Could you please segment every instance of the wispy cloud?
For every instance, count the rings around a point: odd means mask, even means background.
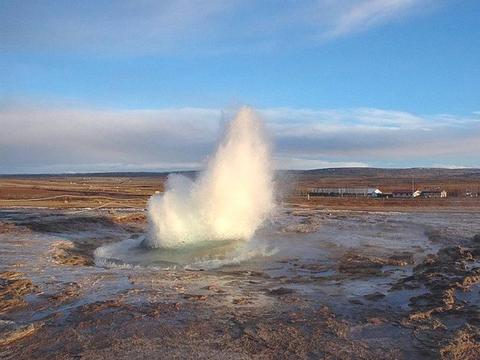
[[[17,50],[91,52],[137,53],[169,51],[183,45],[195,35],[209,35],[212,25],[216,24],[215,17],[224,16],[235,7],[236,0],[224,0],[200,1],[176,0],[156,1],[152,0],[132,1],[100,1],[60,2],[52,0],[41,1],[27,0],[21,3],[7,1],[0,4],[0,48]]]
[[[0,173],[26,172],[100,171],[186,169],[201,167],[215,147],[224,120],[232,115],[232,111],[223,112],[219,109],[183,108],[139,110],[72,109],[18,105],[13,107],[6,105],[0,107]],[[465,117],[450,115],[421,115],[398,111],[366,108],[313,110],[309,109],[276,108],[258,110],[265,120],[275,146],[276,165],[280,168],[307,168],[353,166],[429,166],[441,164],[475,167],[480,166],[477,155],[480,151],[480,117],[475,114]]]
[[[322,34],[326,38],[331,38],[343,36],[352,33],[363,31],[371,27],[377,26],[385,23],[394,20],[410,15],[421,10],[424,11],[428,8],[436,5],[433,1],[427,0],[362,0],[356,1],[342,2],[347,4],[338,12],[336,17],[332,20],[331,27]]]
[[[55,51],[84,52],[99,54],[120,53],[164,53],[188,51],[228,51],[232,49],[267,48],[281,44],[292,47],[292,40],[305,46],[319,45],[321,39],[331,39],[366,30],[438,6],[439,1],[426,0],[310,0],[299,2],[267,2],[231,0],[190,1],[184,0],[156,1],[152,0],[132,1],[92,1],[70,2],[25,0],[20,2],[14,1],[5,1],[0,4],[0,51],[29,51],[50,52]]]

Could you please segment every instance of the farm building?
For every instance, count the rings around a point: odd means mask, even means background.
[[[395,198],[412,198],[414,197],[414,193],[412,190],[404,189],[398,189],[392,191],[392,197]]]
[[[434,190],[424,190],[421,192],[421,196],[425,198],[446,198],[448,194],[447,193],[445,190],[441,190],[438,189]]]
[[[311,188],[308,193],[311,196],[319,196],[348,197],[376,197],[382,194],[381,190],[374,188]]]

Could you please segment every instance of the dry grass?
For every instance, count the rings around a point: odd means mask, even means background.
[[[50,176],[8,177],[0,178],[0,208],[31,207],[41,207],[67,209],[78,208],[145,208],[148,198],[157,191],[163,191],[167,175],[157,176],[110,177],[104,176]],[[293,195],[294,190],[316,187],[342,187],[346,186],[371,187],[378,187],[385,191],[390,191],[395,188],[411,188],[411,176],[387,177],[382,175],[374,176],[366,176],[360,172],[358,175],[346,174],[329,175],[310,173],[299,175],[282,177],[279,182],[279,189],[290,189],[284,192],[283,201],[293,205],[334,209],[393,211],[430,209],[436,211],[457,209],[463,211],[478,211],[480,207],[480,198],[468,198],[460,196],[451,196],[446,199],[380,199],[358,198],[312,197],[308,201],[306,197]],[[439,187],[446,190],[451,194],[464,194],[465,189],[477,189],[480,185],[480,181],[477,177],[457,175],[453,178],[433,175],[429,176],[416,177],[416,188],[430,188]],[[279,195],[283,192],[278,189]]]

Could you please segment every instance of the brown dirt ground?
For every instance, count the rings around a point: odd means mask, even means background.
[[[80,208],[145,208],[149,197],[157,191],[164,191],[166,176],[106,177],[76,177],[72,176],[64,177],[38,176],[40,177],[16,177],[0,178],[0,208],[31,207],[41,207],[65,209]],[[293,195],[295,190],[313,187],[358,186],[375,186],[388,191],[394,188],[402,188],[411,186],[404,180],[400,179],[394,184],[391,179],[378,178],[365,180],[361,177],[324,179],[320,176],[314,177],[310,176],[287,179],[290,185],[280,184],[279,188],[287,190],[277,193],[284,203],[302,206],[343,210],[409,211],[413,210],[458,211],[480,211],[480,198],[470,198],[459,196],[451,196],[445,199],[379,199],[347,197],[343,198],[333,197],[310,197],[310,201],[304,196]],[[439,187],[450,192],[459,192],[469,188],[473,189],[479,187],[480,183],[477,179],[459,178],[453,183],[446,180],[426,180],[422,183],[418,183],[418,188]]]

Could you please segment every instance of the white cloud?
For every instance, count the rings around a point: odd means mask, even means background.
[[[309,169],[330,168],[353,167],[368,167],[368,164],[363,162],[333,161],[327,161],[319,159],[298,158],[292,157],[275,157],[274,160],[277,169],[284,170],[302,170]]]
[[[0,107],[0,173],[29,172],[95,171],[189,169],[201,166],[215,147],[222,121],[232,115],[232,111],[223,112],[219,109],[191,108],[135,110],[75,109],[70,108],[17,105]],[[261,116],[265,119],[275,145],[275,155],[278,168],[306,168],[352,166],[430,166],[436,164],[463,164],[467,166],[480,166],[477,155],[480,150],[480,123],[477,116],[461,117],[451,115],[425,116],[398,111],[365,108],[353,109],[329,109],[323,110],[277,108],[260,110]]]
[[[342,10],[332,22],[331,28],[326,31],[322,36],[329,38],[344,36],[348,34],[366,30],[371,27],[380,25],[393,20],[397,20],[402,17],[410,14],[422,8],[433,5],[433,1],[423,0],[361,0],[359,1],[350,1],[348,6],[345,6]]]

